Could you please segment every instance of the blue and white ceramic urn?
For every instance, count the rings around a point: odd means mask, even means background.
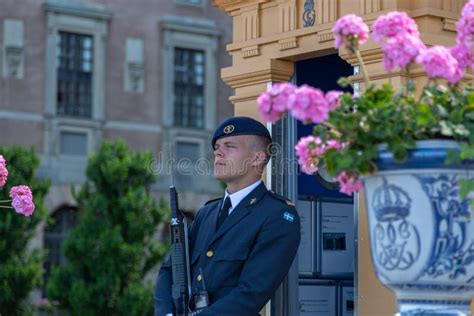
[[[363,178],[369,221],[369,229],[372,259],[377,274],[382,283],[396,293],[400,316],[417,315],[471,315],[470,308],[471,300],[474,296],[474,211],[468,199],[461,199],[459,193],[459,179],[474,177],[474,165],[445,165],[448,150],[458,150],[456,141],[418,141],[417,149],[410,151],[408,160],[402,164],[393,162],[391,153],[382,148],[379,152],[378,171],[375,175]]]

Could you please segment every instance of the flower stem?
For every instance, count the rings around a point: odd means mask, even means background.
[[[433,78],[429,78],[428,82],[426,84],[423,88],[418,99],[417,104],[419,104],[422,100],[424,93],[425,90],[429,87],[432,82],[434,82]]]
[[[367,73],[364,62],[363,63],[362,57],[358,48],[356,48],[355,51],[360,67],[365,83],[366,89],[367,89],[369,85],[370,79]]]
[[[409,91],[408,87],[409,83],[410,77],[409,67],[408,65],[405,69],[407,79],[405,80],[407,80],[405,84],[406,97],[407,95],[408,97]]]
[[[0,203],[6,202],[10,202],[13,200],[0,200]]]
[[[13,207],[9,206],[4,206],[0,205],[0,208],[4,208],[13,209]]]

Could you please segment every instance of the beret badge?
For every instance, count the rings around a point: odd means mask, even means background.
[[[223,131],[225,134],[229,134],[233,132],[235,128],[234,125],[228,125],[224,127]]]

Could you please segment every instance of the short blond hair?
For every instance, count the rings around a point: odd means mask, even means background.
[[[265,153],[265,165],[268,163],[271,157],[271,151],[272,141],[268,138],[263,136],[255,135],[251,135],[254,136],[253,140],[250,145],[252,149],[253,150],[257,152],[257,151],[261,151]]]

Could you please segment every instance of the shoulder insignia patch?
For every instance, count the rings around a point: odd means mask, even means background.
[[[220,198],[216,198],[208,201],[203,205],[207,205],[215,201],[220,200],[224,197],[218,197]]]
[[[286,221],[293,222],[294,220],[294,215],[290,214],[292,213],[286,212],[283,215],[283,219],[288,220]]]
[[[290,200],[270,190],[269,192],[271,196],[286,203],[286,205],[291,206],[295,206],[294,202],[293,202]]]

